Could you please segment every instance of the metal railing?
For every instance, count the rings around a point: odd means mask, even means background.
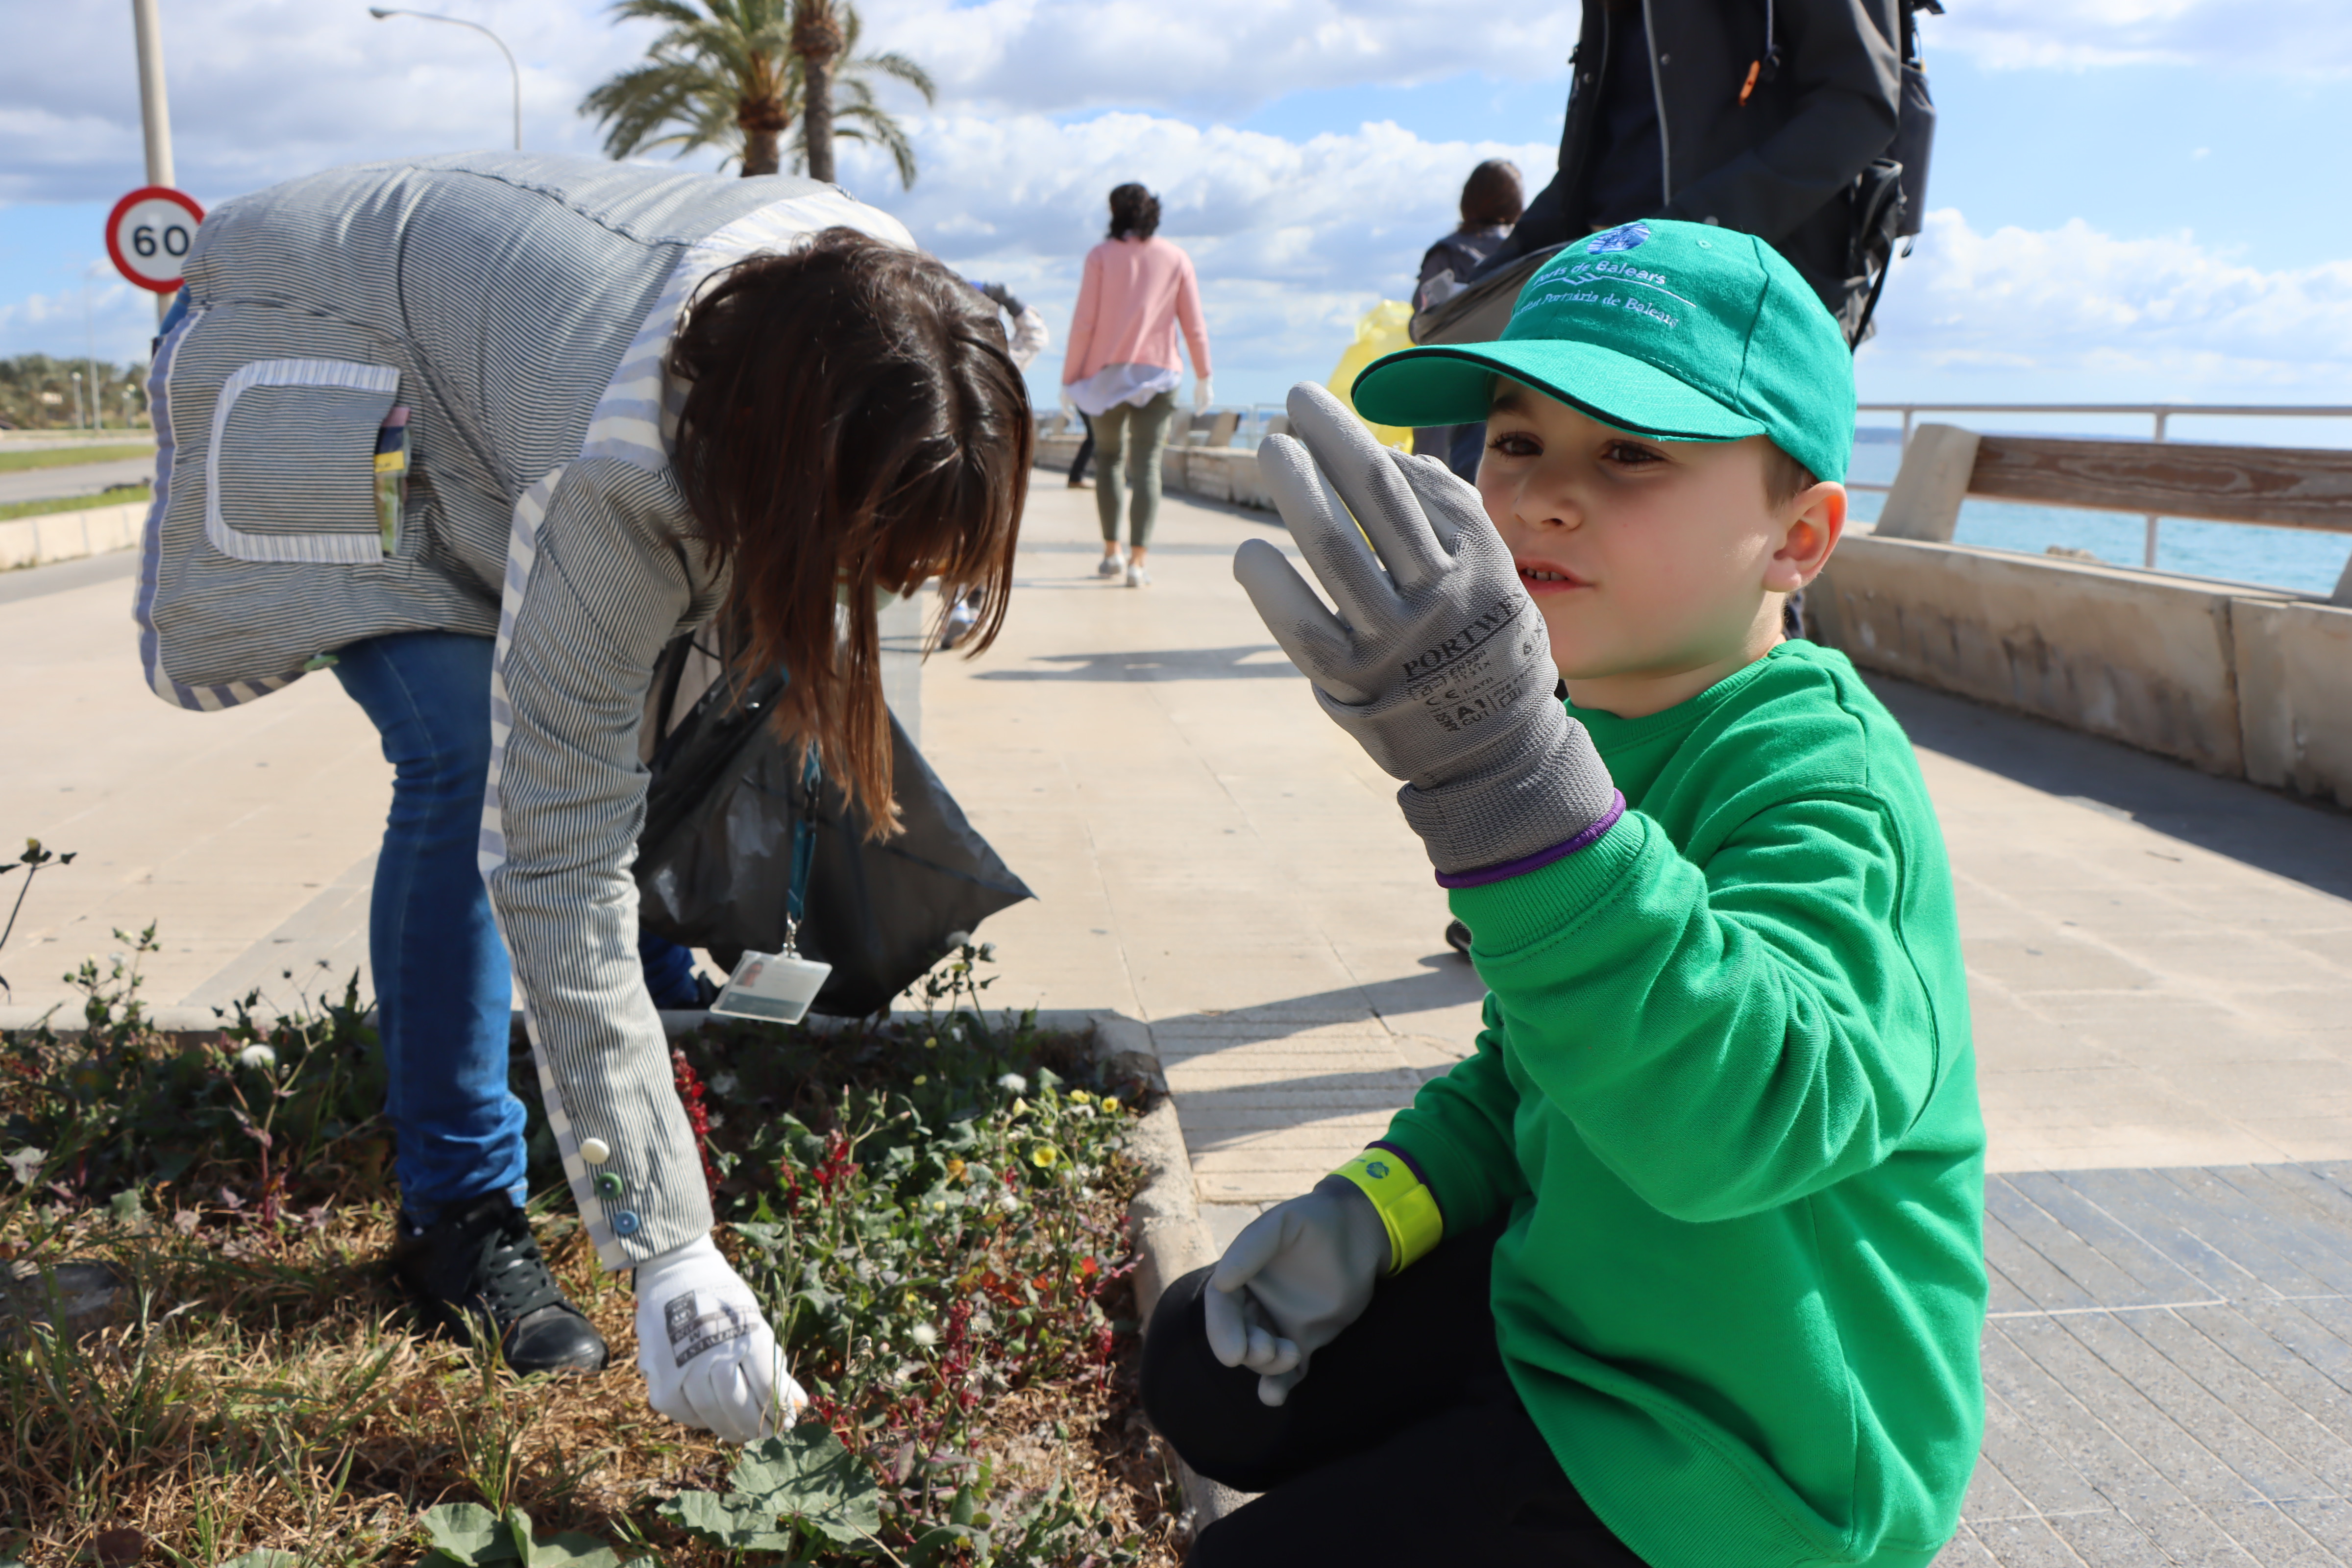
[[[1901,414],[1903,422],[1900,451],[1906,451],[1918,413],[2053,416],[2122,416],[2146,417],[2152,421],[2151,441],[2166,442],[2169,420],[2180,416],[2352,418],[2352,405],[2211,405],[2186,404],[2013,404],[1858,403],[1857,413]],[[2144,566],[2152,570],[2157,566],[2160,514],[2145,514]],[[1879,493],[1890,492],[1892,485],[1849,480],[1847,489]]]

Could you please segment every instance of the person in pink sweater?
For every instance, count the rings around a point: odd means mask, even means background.
[[[1063,399],[1087,416],[1097,446],[1097,504],[1105,546],[1097,574],[1139,588],[1150,582],[1144,561],[1161,492],[1161,462],[1181,374],[1177,332],[1181,328],[1196,377],[1194,408],[1206,409],[1212,398],[1209,345],[1192,264],[1183,249],[1155,237],[1160,204],[1144,186],[1130,182],[1111,191],[1109,237],[1087,256],[1063,370]],[[1132,489],[1127,558],[1122,563],[1118,542],[1122,457],[1127,485]]]

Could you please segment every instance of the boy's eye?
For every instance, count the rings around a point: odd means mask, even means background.
[[[1503,431],[1491,436],[1488,444],[1489,449],[1508,457],[1527,457],[1540,456],[1541,444],[1525,431]]]
[[[1663,455],[1653,449],[1631,442],[1616,441],[1610,444],[1601,454],[1605,461],[1614,466],[1635,468],[1651,466],[1664,461]]]

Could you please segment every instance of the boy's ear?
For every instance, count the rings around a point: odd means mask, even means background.
[[[1847,493],[1843,484],[1823,480],[1797,494],[1789,503],[1780,545],[1767,564],[1765,585],[1767,592],[1790,593],[1807,587],[1825,565],[1842,535],[1846,522]]]

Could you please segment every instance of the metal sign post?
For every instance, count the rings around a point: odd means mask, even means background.
[[[168,104],[156,0],[132,0],[140,80],[147,182],[149,188],[175,186]],[[169,308],[171,289],[159,291],[156,305],[158,323]],[[110,221],[109,231],[110,246],[114,225]],[[119,268],[123,264],[119,254],[115,258]]]

